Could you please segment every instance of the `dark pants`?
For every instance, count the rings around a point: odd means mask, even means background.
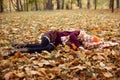
[[[45,37],[42,37],[41,39],[41,43],[35,44],[28,44],[24,47],[28,48],[28,53],[33,53],[38,52],[39,54],[42,50],[46,50],[50,52],[50,51],[54,50],[55,47],[51,44],[50,44],[49,40]]]

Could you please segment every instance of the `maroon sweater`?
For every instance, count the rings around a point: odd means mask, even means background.
[[[53,44],[57,46],[58,44],[62,44],[61,37],[66,36],[68,36],[69,34],[70,38],[70,42],[74,43],[78,48],[80,45],[81,45],[77,37],[79,35],[80,31],[81,30],[77,30],[73,31],[65,31],[61,32],[57,31],[50,31],[46,33],[43,35],[45,37],[46,35],[49,39],[50,43],[55,43]]]

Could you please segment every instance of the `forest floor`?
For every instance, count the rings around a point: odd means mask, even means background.
[[[69,30],[73,28],[76,29],[81,29],[85,30],[88,34],[97,36],[104,39],[106,41],[111,41],[118,42],[120,45],[120,11],[116,11],[115,13],[112,13],[108,10],[61,10],[59,11],[49,11],[27,12],[20,12],[4,13],[0,14],[0,80],[31,80],[119,80],[120,78],[120,46],[117,46],[113,48],[108,48],[101,50],[97,49],[93,49],[88,52],[80,51],[82,50],[75,51],[71,49],[67,46],[64,47],[59,45],[57,48],[50,53],[46,51],[44,51],[40,54],[25,54],[27,53],[23,54],[21,52],[17,52],[14,56],[10,57],[7,58],[9,59],[3,59],[2,56],[10,52],[13,48],[11,45],[12,42],[17,42],[34,43],[39,42],[39,39],[43,33],[51,29],[51,27],[55,27],[60,30]]]

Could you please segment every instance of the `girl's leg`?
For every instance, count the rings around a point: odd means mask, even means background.
[[[42,47],[34,48],[27,48],[29,49],[25,52],[30,53],[35,53],[36,52],[41,53],[42,50],[46,50],[50,52],[50,51],[54,50],[55,47],[51,44],[49,44],[45,47],[41,48]]]
[[[25,48],[12,50],[8,55],[9,56],[13,56],[16,52],[29,53],[35,53],[36,52],[41,53],[42,50],[46,50],[50,52],[50,51],[54,50],[55,46],[51,44],[48,44],[46,47],[42,48],[41,47],[37,48]]]
[[[41,47],[41,44],[40,43],[37,43],[33,44],[27,44],[23,47],[32,48],[37,48]]]
[[[13,55],[17,52],[27,53],[28,51],[28,49],[26,48],[22,48],[20,49],[15,49],[11,51],[10,52],[8,55],[9,56],[15,56]]]
[[[40,48],[29,48],[27,52],[28,53],[36,53],[34,52],[42,53],[40,52],[44,49]]]
[[[50,43],[51,44],[49,44],[44,48],[42,49],[45,50],[46,50],[50,52],[50,51],[54,50],[55,46],[54,45]]]
[[[26,44],[26,46],[24,47],[31,48],[40,48],[41,46],[41,48],[45,47],[49,44],[49,40],[45,37],[42,37],[41,39],[41,43],[31,44]]]
[[[13,56],[16,52],[29,53],[33,53],[38,52],[39,54],[42,50],[42,48],[23,48],[21,49],[15,49],[11,51],[8,55],[9,56]]]
[[[14,47],[21,48],[25,47],[28,48],[38,48],[47,46],[49,44],[49,40],[45,37],[42,37],[41,39],[41,43],[30,44],[22,43],[12,43],[13,48]]]

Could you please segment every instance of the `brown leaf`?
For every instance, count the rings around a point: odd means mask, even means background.
[[[79,58],[84,61],[86,60],[86,54],[83,52],[77,51],[77,53],[76,53]]]
[[[46,75],[48,76],[50,80],[55,78],[55,74],[50,73]]]
[[[87,61],[85,61],[85,63],[86,65],[91,66],[92,65],[91,62]]]
[[[9,72],[4,75],[5,80],[10,80],[10,78],[12,78],[14,73],[13,72]]]
[[[70,69],[72,70],[77,69],[82,70],[87,68],[84,66],[79,65],[77,66],[71,67]]]
[[[40,62],[37,62],[40,67],[43,67],[43,65],[50,65],[50,62],[47,60],[42,59]]]
[[[70,47],[68,45],[64,45],[66,46],[62,49],[66,52],[69,52],[70,51]]]
[[[103,56],[99,55],[95,55],[91,58],[94,60],[105,60],[105,58]]]
[[[20,78],[22,78],[26,76],[27,75],[23,72],[22,72],[15,73],[16,76]]]
[[[102,62],[99,63],[100,67],[105,67],[105,64]]]
[[[72,55],[76,55],[76,51],[72,49],[70,51],[71,56]]]
[[[112,73],[108,72],[104,72],[103,75],[107,78],[113,77]]]
[[[58,73],[59,73],[59,75],[62,69],[58,67],[53,67],[55,68],[48,69],[47,68],[46,73],[55,73],[53,74]]]
[[[42,75],[37,71],[32,70],[28,72],[30,73],[28,74],[33,75]]]
[[[49,55],[39,55],[40,57],[46,59],[50,59],[52,57]]]
[[[14,58],[18,58],[22,56],[22,53],[20,52],[16,52],[14,56]]]
[[[28,76],[37,75],[41,75],[41,73],[37,71],[33,70],[32,71],[30,67],[26,67],[25,70]]]
[[[76,50],[77,48],[77,46],[73,43],[71,44],[72,48],[72,49]]]
[[[74,59],[73,61],[69,63],[69,66],[74,66],[79,64],[79,59]]]
[[[86,53],[84,54],[88,55],[92,55],[93,54],[92,51],[88,50],[84,52]]]

